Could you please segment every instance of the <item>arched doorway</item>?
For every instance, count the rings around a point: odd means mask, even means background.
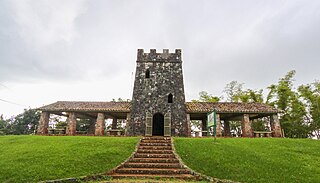
[[[160,113],[156,113],[156,115],[155,113],[153,117],[152,128],[152,135],[155,136],[164,136],[164,115]]]

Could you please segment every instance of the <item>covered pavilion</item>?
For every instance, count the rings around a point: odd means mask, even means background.
[[[191,120],[200,120],[202,123],[202,128],[203,136],[210,135],[207,132],[207,114],[216,111],[217,131],[217,136],[222,136],[231,137],[229,121],[241,121],[242,137],[252,137],[262,135],[256,132],[252,127],[252,120],[267,117],[269,118],[270,132],[273,137],[282,137],[282,134],[278,114],[280,111],[268,105],[259,103],[241,103],[219,102],[215,103],[209,102],[185,102],[186,107],[188,127],[188,136],[191,136],[191,129],[190,125]],[[130,122],[131,106],[131,102],[89,102],[67,101],[59,101],[39,108],[38,109],[42,111],[38,130],[38,134],[48,134],[49,120],[51,114],[67,117],[68,126],[66,132],[67,135],[76,135],[77,133],[76,128],[77,118],[86,119],[91,119],[93,124],[94,132],[90,135],[99,135],[97,136],[105,135],[105,118],[113,119],[111,132],[118,132],[117,125],[118,120],[126,120],[126,123]],[[126,128],[124,134],[126,134]]]

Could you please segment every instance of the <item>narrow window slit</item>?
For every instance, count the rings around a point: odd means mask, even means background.
[[[150,70],[148,68],[146,71],[145,78],[150,78]]]
[[[173,95],[170,93],[168,96],[168,103],[173,103]]]

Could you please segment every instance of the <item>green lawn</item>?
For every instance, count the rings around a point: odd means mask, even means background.
[[[288,182],[306,182],[313,183],[320,182],[320,141],[305,139],[287,139],[265,138],[233,138],[217,139],[217,143],[214,143],[212,138],[174,138],[175,147],[179,155],[188,166],[198,172],[210,176],[222,179],[227,179],[235,181],[256,183],[261,182],[279,183]]]
[[[100,173],[108,171],[115,167],[130,156],[134,150],[139,138],[137,137],[97,137],[63,136],[0,136],[0,182],[36,182],[42,180],[60,179],[61,178],[76,177]]]

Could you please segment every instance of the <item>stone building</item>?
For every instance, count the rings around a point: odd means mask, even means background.
[[[76,128],[77,118],[91,119],[94,132],[91,134],[98,135],[105,135],[105,118],[113,119],[112,125],[112,129],[108,130],[109,134],[119,134],[117,127],[118,120],[126,120],[126,124],[125,135],[132,136],[191,136],[190,120],[200,120],[202,123],[202,131],[204,135],[208,134],[207,123],[207,118],[208,114],[214,111],[216,112],[217,130],[217,136],[231,136],[229,121],[241,121],[242,133],[242,137],[249,137],[272,134],[275,137],[281,137],[282,135],[278,116],[279,110],[265,104],[253,103],[228,103],[186,102],[185,97],[183,79],[181,49],[176,49],[174,53],[169,53],[169,50],[164,49],[162,53],[157,53],[155,49],[151,49],[149,53],[145,53],[143,49],[138,49],[136,64],[136,72],[132,100],[131,102],[85,102],[61,101],[48,105],[39,108],[42,112],[37,134],[48,134],[48,125],[50,114],[62,115],[67,117],[68,125],[66,133],[69,135],[73,135],[77,134]],[[252,120],[265,117],[269,118],[270,132],[255,132],[251,124]]]
[[[156,53],[155,49],[150,50],[150,53],[146,53],[141,49],[139,49],[137,59],[136,73],[132,99],[131,118],[129,125],[128,132],[129,135],[164,135],[168,136],[173,135],[187,135],[187,127],[185,99],[182,69],[181,50],[176,50],[175,53],[169,53],[169,50],[165,49],[162,53]]]

